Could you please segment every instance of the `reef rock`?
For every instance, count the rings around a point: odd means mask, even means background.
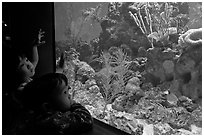
[[[179,59],[175,65],[175,79],[177,79],[181,81],[179,85],[180,90],[181,94],[186,96],[194,100],[194,101],[198,100],[197,101],[201,100],[202,96],[202,30],[200,29],[193,29],[186,32],[186,33],[180,36],[180,41],[179,41],[181,45],[184,45],[183,53],[182,54],[179,58]]]
[[[139,54],[147,58],[147,62],[145,66],[145,70],[143,76],[144,78],[143,83],[152,82],[153,86],[157,86],[160,84],[167,82],[171,82],[169,88],[170,92],[174,93],[178,97],[183,95],[201,103],[202,94],[202,28],[198,29],[192,29],[181,35],[179,38],[177,47],[181,48],[178,53],[171,49],[164,50],[160,47],[155,47],[149,50],[141,49],[139,50]]]
[[[155,47],[146,51],[144,49],[140,49],[139,54],[147,58],[147,61],[145,67],[145,72],[143,76],[144,78],[143,83],[150,82],[154,85],[152,86],[156,86],[166,81],[169,81],[173,79],[173,75],[175,63],[174,56],[178,53],[171,51],[173,50],[163,50],[159,47]]]
[[[139,79],[140,78],[134,77],[130,79],[129,78],[128,82],[125,87],[125,93],[117,98],[115,100],[113,103],[113,109],[120,111],[125,111],[130,112],[134,110],[132,109],[145,94],[141,88],[140,87],[140,83],[141,83]]]
[[[76,73],[77,79],[81,81],[83,83],[85,83],[88,79],[93,78],[93,77],[95,73],[94,69],[88,64],[86,62],[80,61],[76,61],[75,63],[76,69]]]

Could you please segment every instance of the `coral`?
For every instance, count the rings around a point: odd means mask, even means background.
[[[192,100],[185,96],[180,96],[179,99],[178,106],[182,106],[182,107],[186,108],[187,111],[190,112],[194,111],[198,106],[197,104],[194,104]]]
[[[178,99],[178,106],[170,106],[167,108],[163,106],[163,102],[168,99],[164,96],[169,93],[165,93],[159,88],[152,88],[144,91],[145,95],[136,103],[131,107],[127,107],[127,101],[125,100],[126,96],[125,94],[116,98],[112,104],[108,104],[106,109],[104,114],[103,110],[106,103],[104,99],[96,85],[92,81],[93,85],[88,89],[90,90],[85,90],[85,85],[83,90],[78,90],[74,98],[76,101],[81,103],[86,106],[86,108],[91,112],[92,116],[104,122],[124,131],[131,134],[141,134],[145,135],[150,134],[166,135],[179,134],[200,134],[200,128],[202,125],[202,111],[201,107],[197,107],[192,110],[194,111],[186,111],[188,107],[194,104],[191,99],[183,96]],[[138,78],[132,78],[131,82],[138,83]],[[121,109],[115,109],[116,105],[120,105]],[[124,108],[131,109],[132,111],[123,110]]]
[[[201,98],[202,97],[201,92],[202,87],[201,82],[201,77],[200,79],[201,73],[202,65],[202,58],[201,60],[202,54],[202,39],[200,39],[196,42],[191,42],[191,40],[189,40],[190,36],[196,35],[199,34],[197,38],[201,37],[201,29],[193,29],[195,30],[190,30],[180,36],[180,41],[184,40],[184,42],[180,42],[181,45],[184,44],[183,52],[179,58],[178,62],[175,65],[176,78],[174,79],[181,80],[184,82],[180,82],[179,86],[181,87],[180,90],[181,94],[191,98],[191,99],[196,100]]]
[[[87,18],[91,14],[90,19],[100,23],[102,31],[99,37],[92,41],[90,45],[84,45],[84,49],[89,47],[91,50],[85,54],[78,48],[75,49],[83,54],[80,59],[77,58],[73,59],[70,55],[67,65],[66,74],[72,83],[72,86],[75,91],[74,99],[78,102],[82,103],[90,112],[92,116],[119,129],[131,134],[136,134],[151,135],[156,134],[160,135],[201,134],[202,124],[202,109],[201,105],[202,99],[202,44],[201,29],[188,30],[187,21],[188,23],[188,3],[156,2],[146,2],[142,3],[132,2],[114,2],[109,4],[107,17],[101,18],[97,18],[98,12],[100,6],[84,13]],[[79,60],[89,53],[91,57],[87,60],[92,63],[93,69],[85,62]],[[83,47],[83,42],[78,42],[79,46]],[[74,56],[79,54],[70,54]]]
[[[85,82],[85,86],[87,90],[88,89],[91,88],[91,87],[96,85],[96,80],[94,79],[89,79]]]
[[[159,123],[155,125],[154,126],[154,134],[157,135],[171,135],[175,132],[174,129],[168,124],[166,123],[162,124],[164,123]]]
[[[189,30],[179,37],[178,43],[182,46],[187,47],[187,46],[191,46],[195,45],[202,44],[202,28],[198,28],[200,29],[191,29]]]
[[[93,78],[95,73],[95,70],[88,64],[86,62],[80,61],[81,62],[78,62],[74,65],[76,65],[76,75],[80,77],[87,77],[87,79]]]
[[[117,51],[112,52],[112,56],[111,54],[107,52],[102,54],[102,55],[99,59],[98,57],[98,61],[100,61],[104,64],[104,68],[100,70],[100,71],[96,73],[96,77],[99,78],[98,81],[99,85],[101,86],[104,97],[107,103],[111,103],[114,98],[119,94],[123,93],[124,92],[125,84],[126,84],[125,81],[129,77],[127,74],[129,70],[128,69],[129,65],[127,64],[128,58],[120,49],[115,50]]]
[[[180,36],[180,41],[178,45],[182,46],[182,51],[179,51],[181,55],[177,56],[176,52],[172,52],[172,50],[162,50],[161,48],[157,47],[146,51],[141,49],[140,52],[144,52],[143,56],[147,57],[147,61],[145,65],[145,69],[143,75],[143,76],[146,79],[142,82],[151,82],[154,86],[158,86],[158,84],[161,84],[167,81],[172,81],[172,83],[170,87],[169,88],[170,92],[172,92],[178,96],[184,95],[189,97],[194,100],[202,98],[201,97],[201,78],[199,77],[201,70],[202,66],[201,68],[202,46],[202,39],[200,39],[201,29],[196,29],[198,30],[193,29],[195,30],[190,30]],[[199,39],[199,40],[195,42],[191,42],[193,41],[188,39],[194,36],[194,35],[199,37],[195,37]]]

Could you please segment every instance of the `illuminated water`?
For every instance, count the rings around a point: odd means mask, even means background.
[[[112,3],[85,2],[81,3],[55,3],[55,24],[56,56],[57,68],[59,68],[59,58],[63,52],[65,59],[65,65],[62,72],[68,76],[69,84],[73,87],[70,91],[74,100],[83,104],[90,112],[92,116],[106,123],[131,134],[162,134],[166,135],[171,134],[202,134],[202,58],[202,39],[200,31],[194,31],[191,38],[198,44],[187,43],[186,40],[183,44],[178,36],[184,36],[188,30],[202,28],[202,3],[195,2],[189,3],[169,3],[165,2],[157,3]],[[185,47],[193,47],[188,49],[184,50]]]

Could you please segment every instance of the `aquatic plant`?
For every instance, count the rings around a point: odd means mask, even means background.
[[[150,13],[148,8],[149,4],[148,2],[137,2],[133,3],[133,4],[129,6],[130,11],[129,12],[130,15],[134,20],[137,26],[139,27],[143,34],[149,35],[147,34],[152,33],[152,21]],[[140,13],[142,12],[145,14]],[[143,11],[144,9],[144,13]],[[147,28],[148,27],[150,28]]]
[[[124,93],[125,85],[128,79],[132,76],[127,74],[130,72],[129,67],[129,61],[130,61],[127,55],[123,53],[124,52],[120,49],[115,48],[113,52],[113,47],[111,52],[111,50],[108,52],[103,52],[99,58],[95,59],[95,60],[100,62],[103,64],[103,68],[98,72],[96,74],[97,82],[101,88],[101,92],[103,96],[106,103],[104,110],[105,112],[106,106],[106,105],[112,103],[115,98],[119,95],[123,93]]]
[[[202,126],[202,107],[194,106],[192,110],[186,109],[191,105],[195,105],[191,99],[185,97],[179,98],[178,102],[183,104],[185,100],[189,103],[185,103],[185,108],[184,104],[176,106],[169,106],[164,103],[168,100],[164,91],[157,87],[154,87],[144,91],[146,95],[139,100],[138,104],[134,104],[134,107],[128,109],[132,110],[127,112],[125,111],[119,111],[114,109],[112,104],[108,104],[105,112],[108,114],[103,117],[101,115],[105,104],[104,100],[98,90],[92,90],[94,91],[86,90],[80,90],[75,97],[80,103],[84,104],[86,108],[87,108],[94,118],[96,118],[108,124],[131,134],[157,134],[161,135],[180,134],[201,134],[200,130]],[[140,125],[142,127],[137,127]],[[185,130],[186,131],[180,131]]]
[[[79,100],[79,102],[85,105],[92,115],[93,117],[131,134],[143,134],[147,133],[152,134],[161,134],[165,135],[170,134],[203,134],[199,131],[202,127],[202,108],[190,98],[176,96],[172,90],[178,92],[179,89],[173,83],[179,84],[178,80],[173,82],[174,75],[170,75],[175,72],[175,66],[178,72],[183,72],[184,69],[189,69],[195,63],[188,62],[190,58],[185,58],[183,69],[176,64],[178,63],[182,63],[182,58],[177,62],[178,57],[179,59],[177,48],[178,50],[177,36],[187,31],[189,29],[185,26],[188,21],[188,12],[185,11],[180,12],[181,3],[161,2],[163,3],[139,3],[129,2],[127,3],[112,3],[112,8],[110,8],[107,17],[102,19],[101,23],[102,31],[100,36],[94,40],[91,44],[95,48],[94,51],[95,55],[101,53],[99,58],[93,60],[101,63],[103,69],[98,69],[95,76],[97,84],[97,88],[85,89],[82,82],[82,87],[74,98]],[[145,78],[145,72],[160,78],[159,82],[154,84],[158,79],[152,79],[149,81],[142,81],[141,91],[145,93],[137,102],[133,99],[127,100],[129,101],[119,99],[132,94],[124,90],[127,82],[130,78],[134,77],[131,71],[131,59],[121,50],[112,46],[122,47],[122,45],[126,45],[127,47],[131,48],[132,52],[136,53],[137,47],[141,46],[144,51],[145,61],[145,66],[143,70],[141,70],[142,77],[141,79]],[[201,82],[201,69],[202,64],[200,60],[202,50],[199,50],[201,45],[198,46],[193,50],[189,50],[182,55],[198,60],[199,70],[200,71],[191,73],[191,84],[185,85],[185,91],[189,90],[193,95],[197,95],[194,89],[188,87],[199,87],[193,82],[197,83],[197,81]],[[143,48],[146,44],[140,41],[141,37],[147,37],[154,45],[154,49]],[[113,107],[115,102],[118,104],[126,104],[125,106],[121,105],[124,109],[119,110]],[[184,75],[178,75],[179,79],[185,81]],[[173,44],[170,40],[175,33],[174,42]],[[161,47],[155,45],[160,42],[162,43]],[[139,62],[137,57],[135,60]],[[137,67],[134,71],[138,71]],[[188,6],[186,6],[187,11],[188,11]],[[138,127],[141,123],[143,125]],[[141,120],[145,121],[140,123]],[[192,67],[192,69],[198,69]]]
[[[166,3],[149,2],[145,2],[141,3],[137,2],[129,6],[129,12],[130,16],[134,19],[135,24],[139,27],[140,31],[147,36],[152,44],[153,44],[153,39],[157,41],[155,42],[161,41],[161,42],[170,40],[169,39],[169,35],[173,34],[177,34],[179,32],[187,31],[188,28],[184,26],[187,24],[187,23],[189,19],[187,14],[177,14],[179,11],[179,6],[177,6],[181,3],[164,2]]]

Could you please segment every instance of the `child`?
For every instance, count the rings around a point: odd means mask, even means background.
[[[30,61],[22,54],[19,53],[21,52],[17,52],[17,49],[14,49],[9,46],[4,45],[3,64],[3,78],[2,99],[2,115],[3,119],[2,126],[3,134],[15,134],[14,132],[16,127],[18,127],[18,117],[21,116],[22,107],[21,102],[21,92],[26,84],[32,80],[31,78],[35,73],[35,67],[37,66],[38,60],[38,53],[37,46],[41,45],[45,43],[44,41],[42,42],[41,40],[43,36],[44,32],[43,33],[41,29],[39,31],[38,38],[35,42],[33,47],[32,48],[32,60]]]
[[[88,110],[80,104],[75,102],[70,98],[69,91],[70,87],[68,85],[68,81],[65,75],[60,73],[50,73],[38,78],[37,78],[27,84],[24,89],[22,93],[23,97],[23,101],[24,106],[29,112],[27,116],[23,116],[26,120],[25,127],[17,134],[75,134],[81,134],[85,133],[92,128],[93,120]]]
[[[24,55],[23,54],[18,56],[18,58],[16,62],[17,66],[17,71],[16,69],[17,73],[16,72],[17,76],[17,80],[18,80],[17,82],[18,90],[22,90],[26,84],[32,80],[31,76],[32,77],[33,77],[35,73],[35,69],[37,65],[38,61],[39,60],[37,47],[45,43],[45,41],[41,41],[42,37],[44,37],[44,35],[42,35],[46,32],[44,32],[40,29],[38,34],[38,38],[36,42],[35,40],[32,50],[32,58],[31,60],[27,60],[29,59]]]

